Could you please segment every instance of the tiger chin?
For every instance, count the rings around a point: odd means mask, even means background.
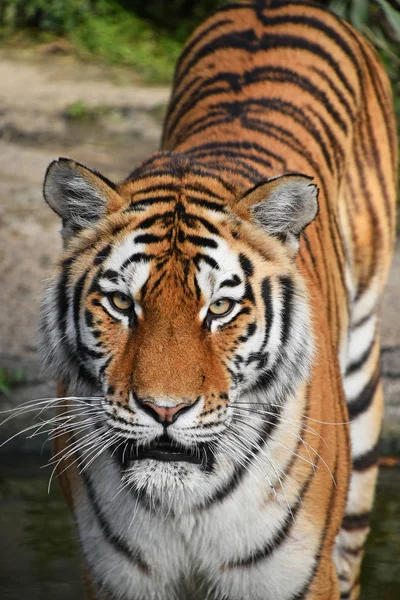
[[[64,157],[50,164],[45,177],[44,198],[62,220],[63,253],[43,299],[39,343],[44,364],[60,383],[54,454],[63,493],[73,513],[83,550],[87,598],[94,600],[311,600],[358,599],[360,591],[360,569],[377,475],[377,448],[382,410],[382,390],[379,373],[379,302],[388,271],[394,238],[396,174],[396,141],[389,83],[374,51],[348,24],[315,4],[273,1],[223,7],[195,31],[179,59],[161,147],[118,185],[90,168]]]

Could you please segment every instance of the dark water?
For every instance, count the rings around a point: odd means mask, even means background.
[[[47,493],[48,469],[40,469],[41,462],[21,460],[12,464],[3,456],[0,461],[0,600],[79,600],[83,598],[80,582],[80,570],[79,549],[70,518],[58,489],[57,482],[53,483],[50,494]],[[400,600],[400,469],[381,469],[378,490],[367,553],[364,563],[362,579],[363,583],[362,600]]]

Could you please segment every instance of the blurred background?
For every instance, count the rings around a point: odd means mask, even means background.
[[[138,162],[157,149],[175,63],[186,38],[200,21],[225,2],[209,0],[0,0],[0,411],[6,411],[28,400],[55,396],[55,384],[41,373],[35,348],[39,301],[44,281],[60,251],[59,221],[42,200],[41,187],[46,167],[54,159],[64,155],[95,168],[113,180],[122,180]],[[23,596],[35,600],[65,600],[82,598],[78,544],[55,479],[48,494],[49,468],[42,468],[50,458],[50,446],[43,446],[43,436],[15,435],[31,423],[29,414],[8,421],[0,427],[0,597],[5,600],[18,600]],[[363,571],[363,600],[398,600],[400,596],[400,328],[400,247],[397,243],[392,271],[383,304],[382,315],[383,354],[382,365],[386,405],[381,447],[383,458],[371,535]],[[324,3],[362,31],[377,48],[393,84],[395,106],[400,124],[400,0],[335,0]]]

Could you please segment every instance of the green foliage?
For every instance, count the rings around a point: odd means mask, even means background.
[[[10,370],[4,367],[0,367],[0,394],[6,394],[14,387],[24,382],[25,380],[25,375],[23,369],[18,369]]]
[[[165,30],[138,16],[116,0],[31,0],[4,0],[0,4],[0,37],[7,38],[15,32],[24,28],[38,32],[51,32],[56,35],[62,35],[70,39],[80,54],[87,57],[91,56],[102,59],[110,63],[132,66],[148,80],[158,82],[169,82],[172,78],[175,63],[181,49],[182,43]]]
[[[191,0],[148,0],[144,3],[143,0],[120,0],[121,4],[131,10],[136,14],[149,20],[159,27],[166,29],[172,33],[175,39],[184,42],[195,27],[220,6],[227,3],[227,0],[199,0],[195,1]]]
[[[112,110],[111,108],[105,105],[89,106],[86,102],[82,101],[77,101],[67,106],[64,113],[65,118],[71,121],[77,121],[91,123],[97,122],[100,118],[110,113]]]
[[[11,31],[21,28],[30,27],[37,27],[38,29],[51,31],[60,34],[68,33],[85,19],[85,15],[90,12],[92,4],[89,0],[4,0],[0,5],[0,21],[6,30]]]
[[[181,43],[170,37],[164,32],[110,0],[105,0],[97,3],[97,11],[71,32],[71,38],[77,48],[84,54],[88,54],[102,58],[111,63],[133,66],[142,73],[151,81],[171,81],[175,62],[181,50]]]

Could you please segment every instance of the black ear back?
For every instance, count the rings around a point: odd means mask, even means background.
[[[117,194],[114,184],[95,171],[70,159],[60,158],[49,165],[45,176],[43,190],[44,198],[49,205],[61,218],[65,227],[75,231],[91,226],[107,212],[110,204]]]

